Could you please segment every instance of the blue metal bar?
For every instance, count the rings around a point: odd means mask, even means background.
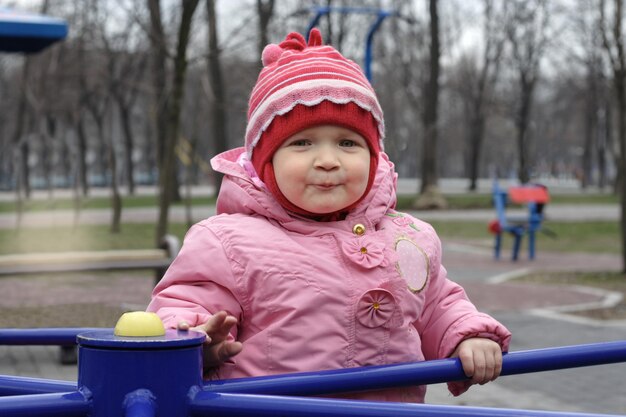
[[[77,389],[77,383],[65,381],[46,379],[23,377],[0,375],[0,396],[6,396],[49,393],[60,393],[74,391]]]
[[[76,338],[79,333],[84,333],[97,330],[104,330],[101,328],[33,328],[31,329],[0,329],[0,345],[73,345],[77,343]]]
[[[594,417],[607,416],[599,414],[567,413],[479,407],[451,406],[346,400],[240,394],[211,393],[200,391],[190,400],[190,415],[197,417],[205,416],[216,417],[268,417],[272,416],[343,417],[357,416],[362,417],[402,417],[407,416],[434,417],[451,416],[474,417],[548,417],[563,416]]]
[[[262,377],[216,381],[204,384],[203,390],[209,392],[287,395],[319,395],[406,386],[440,383],[467,379],[463,372],[459,359],[443,359],[422,362],[314,372],[298,373]],[[503,355],[502,376],[613,363],[626,362],[626,341],[599,343],[514,352]]]
[[[27,395],[4,397],[0,398],[0,408],[2,417],[28,417],[32,416],[43,417],[87,417],[91,407],[91,401],[81,392],[75,391],[63,393]]]
[[[379,28],[385,18],[391,15],[390,13],[381,10],[378,14],[375,22],[371,26],[368,32],[366,40],[365,57],[365,63],[364,61],[366,79],[367,78],[371,83],[372,79],[372,71],[371,67],[373,59],[373,54],[372,50],[373,46],[373,39],[374,35]]]
[[[371,66],[373,58],[372,48],[374,35],[386,17],[391,16],[399,16],[398,12],[392,12],[373,7],[344,7],[340,6],[334,7],[330,7],[312,7],[311,10],[316,14],[310,21],[306,33],[307,39],[308,41],[308,35],[312,29],[318,25],[321,17],[330,14],[331,12],[335,12],[343,14],[370,14],[378,16],[375,22],[371,25],[367,35],[366,41],[364,63],[364,71],[367,79],[371,82],[372,80],[372,73]]]
[[[155,417],[157,405],[156,406],[155,397],[150,390],[143,389],[139,389],[126,395],[123,405],[125,413],[125,417]]]

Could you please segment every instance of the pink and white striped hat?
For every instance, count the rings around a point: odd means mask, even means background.
[[[357,64],[343,56],[331,46],[322,44],[322,38],[318,29],[312,29],[307,43],[301,34],[294,32],[289,34],[281,44],[267,44],[262,54],[263,68],[251,93],[249,104],[245,143],[247,154],[257,173],[274,194],[280,194],[276,187],[271,162],[273,155],[286,139],[300,131],[317,125],[332,124],[348,128],[362,135],[368,142],[372,159],[368,192],[375,175],[379,151],[383,149],[384,129],[383,113],[374,90]]]

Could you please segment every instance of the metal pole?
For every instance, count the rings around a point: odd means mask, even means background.
[[[0,375],[0,396],[21,395],[66,392],[74,391],[78,388],[76,382],[61,381],[46,379]]]
[[[372,82],[372,72],[371,67],[373,59],[373,55],[372,48],[374,35],[382,23],[384,19],[390,15],[388,12],[380,11],[375,22],[372,25],[369,30],[366,41],[365,58],[364,67],[365,65],[365,74],[368,81]]]
[[[443,359],[422,362],[314,372],[299,373],[262,377],[216,381],[205,384],[203,390],[209,392],[287,395],[320,395],[396,387],[440,383],[467,379],[463,372],[459,359]],[[609,342],[513,352],[504,355],[502,375],[511,375],[622,362],[626,362],[626,341]]]
[[[34,329],[0,329],[0,345],[76,345],[77,334],[104,329],[98,328],[38,328]]]
[[[268,417],[279,416],[338,417],[434,417],[450,416],[471,417],[590,417],[608,416],[599,414],[568,413],[494,408],[457,406],[450,406],[346,400],[240,394],[211,393],[200,391],[191,399],[190,408],[190,415],[196,417],[208,416],[213,417]]]
[[[74,391],[74,392],[12,396],[10,397],[0,397],[0,409],[2,417],[26,417],[30,416],[45,417],[87,417],[90,410],[90,401],[83,393]]]
[[[316,13],[309,23],[306,33],[307,40],[311,29],[317,26],[322,16],[335,12],[343,14],[374,14],[378,16],[375,22],[371,25],[367,35],[365,48],[364,67],[364,71],[367,79],[371,82],[372,80],[372,75],[371,66],[373,58],[372,46],[374,35],[382,23],[385,18],[392,15],[396,16],[399,14],[381,9],[369,7],[312,7],[311,10]]]

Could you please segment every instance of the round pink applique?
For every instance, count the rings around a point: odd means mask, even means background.
[[[396,252],[398,256],[398,269],[408,285],[410,290],[414,292],[419,292],[424,288],[427,282],[429,274],[429,261],[427,256],[423,250],[410,240],[406,239],[400,239],[396,244]]]
[[[384,250],[385,246],[383,242],[378,241],[369,236],[362,237],[346,241],[342,245],[342,249],[347,258],[353,262],[365,268],[370,269],[382,264],[385,258],[384,255]]]
[[[359,322],[366,327],[371,328],[379,327],[388,323],[393,317],[397,307],[396,301],[393,295],[389,291],[379,288],[366,291],[357,303],[356,317]]]

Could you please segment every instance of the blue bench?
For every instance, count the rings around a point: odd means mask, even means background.
[[[509,188],[505,191],[495,182],[492,195],[493,203],[497,217],[489,226],[490,231],[495,235],[494,250],[494,257],[499,260],[503,233],[508,233],[513,236],[512,261],[518,260],[522,240],[524,235],[528,235],[528,241],[529,259],[535,259],[535,240],[536,232],[540,230],[544,219],[543,208],[549,200],[549,194],[546,187],[534,184],[528,184]],[[506,210],[510,203],[527,205],[527,215],[522,217],[515,217],[507,216]]]

